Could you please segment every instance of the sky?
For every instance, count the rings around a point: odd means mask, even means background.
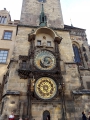
[[[61,2],[62,13],[63,15],[64,24],[69,25],[71,25],[71,22],[73,26],[76,27],[82,28],[86,29],[86,32],[89,45],[90,43],[90,32],[89,34],[90,28],[90,0],[60,0]],[[12,21],[13,20],[19,20],[20,18],[21,11],[22,5],[22,0],[0,0],[0,10],[4,9],[5,7],[10,13]]]

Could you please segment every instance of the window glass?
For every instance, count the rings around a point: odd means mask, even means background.
[[[2,15],[1,23],[4,23],[4,17]]]
[[[51,41],[47,41],[47,46],[51,46]]]
[[[6,63],[8,52],[7,50],[0,50],[0,63]]]
[[[38,46],[41,45],[41,40],[38,40],[37,43]]]
[[[4,23],[8,22],[7,21],[7,17],[4,18]]]
[[[11,40],[12,34],[12,32],[10,31],[6,31],[5,30],[3,39]]]
[[[78,47],[75,45],[73,45],[74,55],[74,59],[76,63],[81,63],[80,55]]]

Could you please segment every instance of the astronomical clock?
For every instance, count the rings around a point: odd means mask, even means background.
[[[39,98],[46,100],[53,98],[56,94],[57,90],[57,86],[53,79],[52,79],[48,77],[41,77],[43,78],[39,78],[36,82],[35,87],[35,92]]]
[[[34,60],[34,63],[37,68],[41,70],[53,70],[51,69],[55,68],[56,64],[56,60],[54,55],[50,52],[46,50],[41,50],[43,51],[36,52]]]
[[[56,95],[57,91],[57,85],[55,81],[55,80],[47,76],[46,77],[44,76],[45,77],[40,77],[40,78],[36,80],[35,87],[35,92],[38,98],[39,97],[40,99],[47,100],[51,99]],[[35,53],[34,62],[35,67],[39,70],[44,72],[45,71],[49,71],[53,70],[56,66],[56,59],[53,53],[47,50],[41,50]]]

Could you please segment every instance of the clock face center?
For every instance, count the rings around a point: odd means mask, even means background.
[[[43,88],[43,90],[48,90],[48,86],[46,85],[44,85]]]

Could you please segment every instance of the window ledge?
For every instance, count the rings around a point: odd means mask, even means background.
[[[0,63],[0,65],[2,64],[5,65],[9,65],[6,63]]]
[[[10,39],[0,39],[2,40],[13,41]]]

